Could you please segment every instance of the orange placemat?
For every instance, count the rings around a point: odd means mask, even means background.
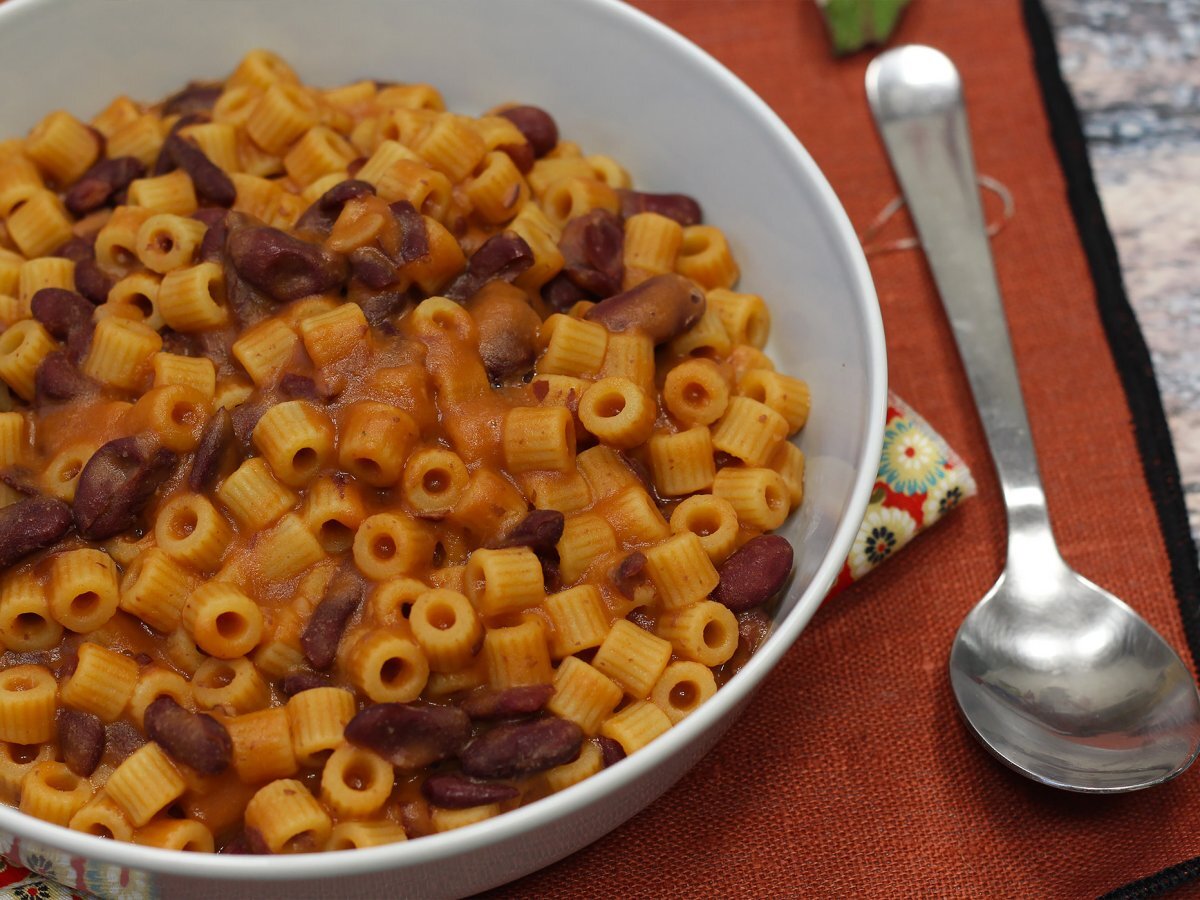
[[[944,896],[1089,897],[1119,888],[1124,896],[1150,896],[1195,873],[1200,844],[1200,772],[1144,793],[1106,797],[1071,795],[1036,786],[992,762],[958,722],[945,670],[951,639],[964,614],[994,581],[1002,566],[1004,516],[967,386],[925,262],[917,253],[894,253],[871,260],[888,333],[892,388],[913,401],[975,468],[981,496],[866,582],[825,605],[724,741],[667,795],[618,831],[557,865],[497,892],[497,896]],[[1124,299],[1073,112],[1054,67],[1053,48],[1039,6],[1014,0],[914,0],[893,42],[923,42],[948,52],[963,74],[979,168],[1011,189],[1018,213],[993,244],[1056,533],[1069,562],[1123,597],[1188,656],[1185,626],[1197,637],[1195,554],[1183,522],[1175,466],[1145,349]],[[898,191],[864,103],[863,76],[870,53],[834,62],[815,6],[806,0],[638,0],[637,5],[700,44],[748,82],[792,127],[826,174],[859,229]]]

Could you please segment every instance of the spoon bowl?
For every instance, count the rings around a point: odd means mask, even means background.
[[[1123,602],[1062,564],[1052,572],[1042,571],[1034,585],[1006,573],[966,618],[953,644],[950,662],[951,684],[964,718],[984,746],[1010,767],[1045,784],[1083,792],[1104,793],[1135,790],[1169,780],[1184,771],[1197,756],[1199,709],[1193,680],[1176,653],[1148,624]]]
[[[1008,522],[1008,560],[999,580],[961,625],[950,654],[951,684],[962,715],[982,744],[1007,766],[1041,783],[1077,792],[1110,793],[1141,789],[1171,779],[1186,770],[1200,751],[1200,697],[1191,673],[1171,646],[1124,602],[1074,572],[1062,559],[1055,544],[982,213],[959,75],[951,60],[932,47],[906,46],[884,52],[869,65],[866,78],[868,98],[938,287],[980,413],[1003,494]]]

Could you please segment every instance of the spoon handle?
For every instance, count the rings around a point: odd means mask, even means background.
[[[1008,513],[1010,536],[1009,560],[1014,559],[1015,543],[1036,544],[1057,556],[1050,533],[1044,495],[981,207],[959,75],[950,59],[933,48],[913,45],[886,51],[871,63],[866,76],[868,99],[917,230],[955,336],[994,459]]]

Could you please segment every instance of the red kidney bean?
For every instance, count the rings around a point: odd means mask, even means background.
[[[501,549],[513,547],[529,547],[534,550],[543,552],[554,550],[563,533],[565,517],[561,512],[554,510],[533,510],[504,536],[488,545],[490,549]]]
[[[230,177],[218,166],[209,159],[200,148],[177,133],[172,133],[164,143],[164,149],[178,168],[183,170],[191,179],[197,198],[220,207],[231,207],[236,199],[236,188]]]
[[[178,704],[172,697],[164,695],[155,699],[145,710],[144,723],[147,737],[160,745],[172,758],[189,766],[202,775],[216,775],[227,769],[232,759],[232,742],[226,728],[210,715],[190,712]]]
[[[204,223],[208,227],[197,251],[197,256],[200,262],[222,262],[226,242],[231,225],[235,220],[240,224],[249,224],[249,217],[217,207],[206,207],[193,214],[194,218]]]
[[[423,796],[431,803],[442,808],[461,809],[508,801],[519,796],[519,789],[508,784],[478,781],[453,773],[442,773],[428,776],[422,785],[421,790]]]
[[[517,143],[498,145],[497,150],[506,153],[520,172],[524,174],[529,172],[535,161],[535,155],[532,144],[527,141]]]
[[[648,335],[656,345],[667,341],[690,329],[704,313],[706,304],[704,293],[693,281],[675,274],[664,274],[653,277],[631,289],[602,301],[588,311],[585,318],[602,324],[612,332],[636,330]]]
[[[105,302],[115,280],[101,269],[94,259],[86,259],[76,263],[74,274],[74,280],[77,291],[92,303],[98,305]]]
[[[624,234],[622,221],[615,215],[605,209],[596,209],[567,222],[558,245],[564,257],[563,274],[579,288],[598,298],[607,298],[620,291],[624,272],[623,261]]]
[[[564,273],[560,272],[548,281],[541,289],[540,294],[549,307],[558,312],[566,313],[577,303],[584,300],[590,300],[593,296],[578,286]]]
[[[231,414],[235,436],[245,452],[249,453],[252,448],[252,435],[254,429],[269,405],[265,400],[260,398],[245,402],[235,407]]]
[[[339,643],[348,621],[361,604],[365,594],[365,584],[353,565],[345,565],[335,575],[323,598],[314,610],[301,636],[301,647],[309,663],[318,670],[328,669],[333,663]]]
[[[473,720],[494,720],[520,718],[536,714],[542,710],[554,692],[553,685],[522,685],[503,689],[482,689],[474,691],[466,696],[460,705],[462,710]]]
[[[395,328],[392,322],[393,317],[397,316],[419,301],[418,289],[414,287],[404,291],[392,290],[373,292],[357,300],[369,324],[373,327],[383,329],[389,333],[395,333]]]
[[[49,333],[58,340],[66,340],[71,330],[91,325],[94,309],[93,305],[76,292],[60,288],[50,287],[38,290],[31,299],[30,306],[33,317],[44,326]]]
[[[286,373],[279,381],[279,390],[282,395],[291,399],[297,399],[318,400],[320,396],[315,381],[310,377],[294,373]]]
[[[674,220],[684,227],[701,223],[703,219],[701,207],[695,199],[685,194],[653,194],[618,188],[617,193],[620,199],[622,216],[626,218],[639,213],[652,212]]]
[[[51,254],[55,257],[68,259],[77,264],[87,259],[94,259],[94,238],[90,241],[82,236],[75,236],[67,240]]]
[[[281,686],[284,694],[290,697],[307,690],[330,686],[330,679],[328,675],[304,670],[298,670],[287,673],[284,677]]]
[[[242,458],[233,427],[232,417],[228,409],[221,407],[209,418],[201,432],[199,442],[194,453],[188,479],[188,487],[195,492],[211,491],[220,479],[233,472],[241,462]]]
[[[300,240],[278,229],[264,226],[233,229],[227,240],[227,253],[236,273],[250,285],[277,301],[286,302],[339,288],[347,278],[347,266],[344,258],[318,245]]]
[[[103,754],[106,736],[104,725],[98,716],[90,713],[61,706],[56,713],[57,734],[59,747],[64,762],[72,772],[84,778],[90,777],[98,765]]]
[[[346,203],[356,198],[377,193],[373,184],[351,178],[338,183],[325,192],[302,213],[295,226],[296,230],[306,230],[314,232],[323,237],[328,235]]]
[[[785,538],[772,534],[755,536],[731,555],[718,568],[720,582],[712,594],[713,599],[723,604],[736,613],[761,605],[775,595],[783,586],[791,571],[793,560],[793,548]]]
[[[0,568],[6,568],[31,553],[49,547],[65,535],[71,526],[71,511],[68,505],[59,500],[45,497],[30,497],[0,509]]]
[[[556,550],[553,555],[548,554],[538,556],[542,567],[544,587],[547,594],[555,593],[562,589],[561,564]]]
[[[40,407],[52,403],[70,400],[90,393],[98,388],[97,384],[78,370],[65,351],[55,351],[46,356],[40,364],[35,374],[35,392],[34,405]]]
[[[476,294],[466,305],[476,323],[479,340],[479,353],[491,379],[497,381],[530,369],[536,359],[538,334],[542,323],[541,319],[521,294],[507,291],[484,291]]]
[[[13,466],[0,470],[0,481],[17,493],[29,497],[40,495],[40,488],[36,482],[34,472],[23,466]]]
[[[460,708],[418,704],[378,703],[367,707],[356,714],[343,730],[346,741],[375,752],[394,765],[404,769],[418,769],[436,762],[458,755],[470,736],[470,720]]]
[[[548,717],[521,722],[501,724],[472,741],[460,755],[461,768],[468,775],[480,778],[508,779],[524,777],[571,762],[578,757],[583,739],[582,731],[576,723],[553,717]]]
[[[209,113],[225,87],[222,83],[204,82],[189,82],[184,88],[167,98],[163,103],[162,115],[166,116],[190,114],[200,112]]]
[[[64,203],[68,210],[78,218],[105,206],[120,192],[126,189],[131,182],[145,174],[144,165],[135,157],[118,157],[113,159],[102,159],[86,171],[65,194]]]
[[[397,267],[382,250],[373,246],[363,246],[352,251],[349,258],[351,276],[359,281],[368,288],[378,292],[396,281],[398,277]]]
[[[606,768],[625,758],[626,754],[621,744],[615,740],[606,736],[599,736],[594,739],[601,751],[603,767]]]
[[[106,742],[108,750],[118,759],[126,758],[147,743],[146,739],[138,729],[128,721],[120,720],[108,725],[106,729]]]
[[[364,156],[360,156],[351,160],[346,167],[347,174],[352,178],[358,174],[358,173],[365,165],[369,161],[369,157]]]
[[[390,204],[389,208],[401,231],[400,248],[396,262],[402,265],[427,257],[430,252],[426,225],[423,217],[410,201],[402,200]]]
[[[627,596],[631,596],[633,591],[644,581],[644,573],[647,560],[646,556],[640,551],[634,551],[623,558],[613,571],[611,576],[614,583],[621,592]]]
[[[171,126],[151,170],[151,175],[158,176],[169,173],[180,166],[173,156],[170,142],[172,138],[176,138],[180,130],[191,125],[209,122],[212,118],[205,112],[195,112],[180,116]]]
[[[540,158],[555,148],[558,142],[558,130],[555,120],[546,112],[537,106],[523,105],[503,110],[498,114],[513,123],[526,139],[532,148],[535,156]]]
[[[492,280],[511,282],[532,265],[534,260],[532,250],[522,237],[510,232],[504,232],[492,236],[477,249],[468,262],[467,270],[456,278],[442,293],[448,298],[461,301],[475,294],[483,285]]]
[[[173,451],[161,446],[152,434],[142,433],[111,441],[99,448],[84,467],[78,480],[73,512],[76,529],[85,540],[102,540],[113,537],[134,526],[141,512],[159,487],[173,471],[179,459]]]

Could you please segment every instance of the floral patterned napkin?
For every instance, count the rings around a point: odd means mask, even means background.
[[[879,472],[863,522],[850,554],[826,599],[861,579],[977,491],[968,467],[927,422],[901,399],[890,394]],[[94,896],[135,900],[152,895],[143,872],[127,872],[121,884],[113,884],[104,870],[80,858],[38,849],[26,849],[20,841],[7,836],[0,839],[0,898],[24,900],[91,900]]]

